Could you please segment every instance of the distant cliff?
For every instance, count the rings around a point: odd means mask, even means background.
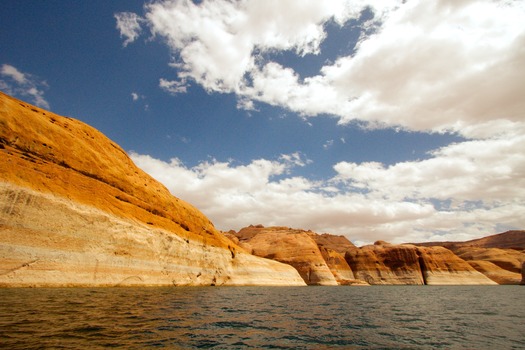
[[[522,278],[521,271],[522,264],[525,262],[525,231],[519,231],[515,230],[493,235],[478,239],[462,242],[437,242],[419,243],[416,245],[429,247],[434,246],[441,246],[447,248],[466,261],[477,270],[499,284],[520,284]]]
[[[363,284],[363,282],[355,279],[351,269],[343,256],[337,251],[328,247],[335,247],[344,248],[355,247],[352,243],[342,236],[324,235],[319,235],[313,232],[285,227],[265,227],[261,225],[245,227],[238,232],[230,231],[229,236],[247,251],[255,255],[276,260],[290,265],[296,268],[305,282],[309,285],[338,285]]]
[[[135,166],[125,152],[117,145],[95,129],[75,119],[60,116],[0,93],[0,286],[95,286],[142,285],[305,285],[295,269],[288,265],[248,254],[222,235],[204,215],[191,205],[171,195],[165,187]]]
[[[285,227],[266,227],[259,225],[243,228],[238,232],[230,231],[227,236],[246,250],[256,255],[277,260],[295,266],[307,284],[314,285],[381,284],[436,285],[519,284],[521,280],[521,267],[525,259],[523,251],[511,249],[471,247],[457,241],[455,250],[432,244],[401,244],[395,245],[381,241],[362,247],[356,247],[344,237],[327,234],[317,234],[313,232]],[[513,231],[508,238],[504,233],[495,239],[488,237],[480,241],[496,245],[497,239],[505,245],[517,246],[525,232],[517,234]]]

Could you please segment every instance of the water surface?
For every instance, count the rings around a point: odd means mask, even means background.
[[[204,348],[225,349],[263,348],[270,349],[477,349],[525,349],[525,286],[373,286],[369,287],[214,287],[61,289],[0,289],[0,348],[13,349],[38,349],[121,348],[132,349],[155,348],[184,349]]]

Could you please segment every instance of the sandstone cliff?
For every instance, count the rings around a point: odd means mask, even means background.
[[[364,280],[370,284],[378,284],[451,285],[486,284],[496,284],[477,271],[466,262],[447,249],[440,247],[418,247],[408,244],[394,245],[379,241],[372,245],[348,250],[345,257],[356,277]]]
[[[458,256],[466,261],[477,270],[499,284],[519,284],[521,279],[521,267],[525,259],[525,231],[519,231],[515,230],[502,233],[464,242],[438,242],[418,243],[417,246],[441,246],[449,249]]]
[[[477,270],[481,272],[499,284],[519,284],[521,280],[521,269],[522,265],[525,261],[525,252],[512,249],[489,248],[469,247],[464,246],[459,248],[453,249],[454,253],[466,261]]]
[[[365,281],[370,284],[411,284],[420,285],[424,284],[422,272],[420,268],[418,256],[416,250],[409,246],[393,245],[380,241],[372,245],[350,249],[346,253],[345,258],[354,273],[355,277]]]
[[[315,240],[318,246],[330,249],[337,252],[343,257],[347,250],[354,248],[356,246],[345,237],[338,235],[334,235],[326,233],[320,234],[311,233],[311,237]]]
[[[488,236],[482,238],[461,242],[431,242],[419,243],[416,245],[425,246],[443,246],[449,249],[455,249],[463,247],[495,248],[525,250],[525,230],[513,230],[497,234]]]
[[[122,149],[98,131],[76,120],[60,116],[0,93],[0,286],[102,286],[125,285],[305,285],[296,270],[287,265],[247,254],[217,231],[209,220],[193,206],[171,195],[165,187],[137,168]]]
[[[301,230],[297,230],[284,227],[272,227],[266,228],[259,225],[257,226],[252,226],[241,229],[236,235],[239,240],[240,246],[255,255],[279,261],[293,266],[299,273],[305,282],[309,285],[338,285],[336,279],[325,261],[321,252],[318,247],[316,242],[310,236],[307,231]]]

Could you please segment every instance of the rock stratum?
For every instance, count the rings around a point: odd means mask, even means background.
[[[349,247],[356,247],[345,237],[324,234],[320,235],[310,231],[281,227],[265,227],[261,225],[253,226],[243,228],[238,232],[230,231],[228,236],[248,252],[258,256],[276,260],[295,267],[307,285],[341,285],[366,284],[362,281],[356,280],[349,265],[337,250],[332,248],[336,247],[340,250]]]
[[[426,247],[433,246],[439,246],[444,247],[450,250],[459,257],[465,260],[474,268],[499,284],[519,284],[522,280],[522,266],[525,261],[525,231],[514,230],[502,233],[464,242],[440,242],[420,243],[417,245]]]
[[[304,285],[303,280],[295,269],[288,265],[249,254],[222,235],[204,215],[191,205],[175,197],[162,185],[137,167],[120,147],[95,129],[75,119],[60,116],[0,93],[0,287],[48,286],[213,285]]]
[[[362,247],[357,247],[344,237],[285,227],[265,227],[261,225],[242,228],[239,232],[231,231],[225,235],[250,253],[289,264],[296,268],[305,282],[310,285],[345,285],[362,284],[379,285],[383,284],[394,285],[473,285],[520,284],[522,277],[522,268],[525,257],[523,251],[503,248],[494,248],[500,240],[503,246],[518,246],[525,232],[512,231],[508,238],[504,233],[495,238],[488,237],[481,242],[490,242],[492,248],[476,247],[461,244],[467,242],[455,242],[454,250],[430,243],[393,245],[382,241]]]

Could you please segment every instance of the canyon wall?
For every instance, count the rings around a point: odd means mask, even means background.
[[[332,273],[316,243],[305,230],[296,230],[284,227],[275,227],[265,228],[259,225],[241,229],[236,235],[239,240],[239,245],[254,255],[271,259],[291,265],[297,270],[305,282],[309,285],[338,285],[337,281]]]
[[[0,93],[0,286],[119,286],[130,285],[304,285],[304,281],[293,267],[274,261],[257,257],[245,252],[221,234],[206,217],[191,205],[171,195],[166,188],[134,165],[122,149],[98,131],[74,119],[60,116]]]

